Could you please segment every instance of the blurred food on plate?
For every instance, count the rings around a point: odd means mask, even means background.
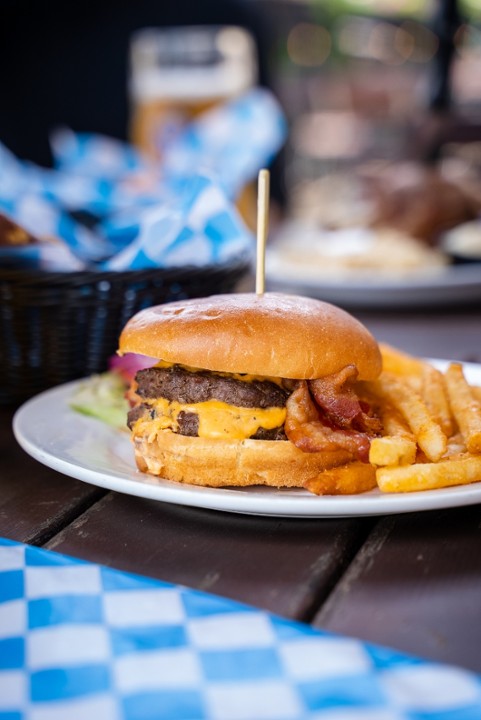
[[[0,246],[21,247],[34,244],[38,242],[37,238],[36,238],[19,225],[13,221],[4,214],[0,212]]]
[[[444,234],[441,240],[441,247],[452,257],[455,262],[481,262],[481,218],[463,223],[452,229]]]
[[[328,275],[376,271],[388,275],[404,276],[416,271],[432,273],[441,271],[466,252],[454,252],[454,244],[471,244],[476,259],[475,240],[466,238],[480,235],[481,199],[481,180],[476,173],[458,161],[431,166],[415,162],[394,162],[376,161],[360,164],[349,171],[339,171],[299,184],[292,194],[289,218],[271,237],[268,266],[273,274],[282,268],[282,276],[324,277]],[[481,260],[481,250],[476,255]]]
[[[366,192],[372,204],[372,214],[371,225],[375,227],[394,227],[413,237],[434,245],[438,243],[441,233],[460,224],[476,218],[481,211],[481,182],[449,175],[436,168],[412,162],[389,164],[380,168],[361,168],[361,176],[365,182]]]
[[[73,254],[68,245],[59,238],[49,233],[35,235],[23,226],[4,213],[0,213],[0,268],[7,270],[35,270],[42,266],[47,267],[52,271],[69,269],[73,271],[81,269],[84,264]],[[29,227],[34,228],[35,223],[31,223]],[[37,227],[37,231],[41,228]]]
[[[371,207],[363,191],[361,180],[353,173],[333,172],[315,179],[302,182],[293,187],[290,196],[289,214],[292,219],[303,221],[314,226],[331,229],[355,226],[366,226],[370,223]]]
[[[3,213],[0,213],[0,266],[7,268],[15,267],[19,264],[26,266],[35,266],[38,260],[38,239],[31,234],[27,230]]]
[[[429,247],[420,241],[394,228],[349,227],[326,229],[299,221],[293,221],[284,225],[277,235],[275,245],[269,247],[267,263],[270,272],[274,275],[279,271],[285,277],[325,278],[337,276],[340,280],[347,274],[363,274],[374,271],[396,276],[409,275],[416,271],[439,272],[450,262],[447,255],[438,249]]]

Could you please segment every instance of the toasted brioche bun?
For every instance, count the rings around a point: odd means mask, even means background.
[[[334,373],[350,364],[356,364],[361,381],[376,379],[381,370],[381,355],[376,341],[367,329],[348,313],[333,305],[311,298],[275,293],[256,294],[244,293],[178,301],[142,310],[129,321],[122,332],[119,343],[119,354],[130,352],[151,356],[165,361],[218,372],[239,373],[296,379],[313,379]]]
[[[177,482],[203,486],[216,487],[264,485],[278,488],[285,487],[304,487],[306,482],[322,483],[322,494],[355,494],[372,489],[375,483],[363,477],[348,476],[347,484],[328,474],[322,482],[320,478],[322,471],[348,463],[352,458],[346,450],[321,453],[304,453],[289,441],[244,440],[240,441],[211,440],[195,437],[187,437],[167,431],[160,431],[153,440],[147,435],[133,435],[136,462],[139,470]]]

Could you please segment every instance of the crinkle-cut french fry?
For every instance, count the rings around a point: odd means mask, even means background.
[[[411,464],[415,462],[417,449],[416,442],[406,437],[394,436],[385,436],[371,439],[369,458],[370,463],[377,466],[391,466]]]
[[[372,464],[354,461],[345,465],[325,470],[305,483],[304,487],[311,492],[318,495],[357,494],[371,490],[376,487],[376,471]]]
[[[400,350],[386,343],[379,344],[383,362],[383,370],[389,372],[407,377],[412,376],[420,378],[424,362],[423,361]]]
[[[383,372],[379,378],[373,384],[376,391],[401,412],[415,436],[418,444],[428,459],[434,462],[440,459],[446,451],[447,445],[447,437],[438,423],[433,420],[423,400],[400,378],[391,373]]]
[[[379,468],[376,472],[377,484],[382,492],[411,492],[436,489],[465,484],[481,481],[481,455],[466,454],[456,458],[447,459],[437,463],[427,463],[408,465],[396,467],[387,467]]]
[[[454,426],[445,385],[444,377],[441,371],[425,362],[422,369],[421,384],[421,395],[429,412],[438,423],[448,438],[454,433]]]
[[[473,453],[481,453],[481,404],[474,396],[472,390],[465,377],[461,363],[451,363],[445,373],[446,385],[451,409],[459,428],[465,439],[467,450]]]
[[[481,387],[477,386],[472,386],[471,384],[471,391],[473,395],[473,396],[477,401],[481,403]]]

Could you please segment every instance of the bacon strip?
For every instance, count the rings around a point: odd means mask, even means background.
[[[358,371],[355,365],[348,365],[338,372],[321,378],[309,381],[309,388],[317,404],[327,416],[334,425],[342,428],[351,429],[372,434],[380,433],[381,427],[379,419],[371,417],[366,411],[367,407],[358,397],[353,387],[358,375]]]
[[[305,452],[327,452],[340,449],[344,449],[351,453],[353,457],[368,462],[370,443],[368,435],[347,429],[336,429],[322,422],[320,412],[310,394],[308,385],[306,381],[300,381],[298,386],[289,397],[286,404],[286,411],[285,431],[289,440],[300,449]]]

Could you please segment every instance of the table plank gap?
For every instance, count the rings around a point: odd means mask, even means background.
[[[104,497],[109,491],[98,488],[93,490],[89,495],[82,498],[74,505],[70,507],[64,508],[63,512],[43,524],[39,524],[37,528],[31,535],[27,535],[24,542],[32,545],[41,546],[46,546],[48,542],[81,516]]]
[[[344,538],[343,545],[335,555],[337,562],[329,568],[330,571],[323,584],[319,587],[319,591],[316,596],[312,598],[312,602],[310,606],[305,608],[303,614],[299,619],[310,624],[320,613],[321,609],[328,600],[336,587],[350,567],[363,547],[367,539],[371,535],[376,522],[376,518],[365,518],[362,523],[358,523],[349,536]]]

